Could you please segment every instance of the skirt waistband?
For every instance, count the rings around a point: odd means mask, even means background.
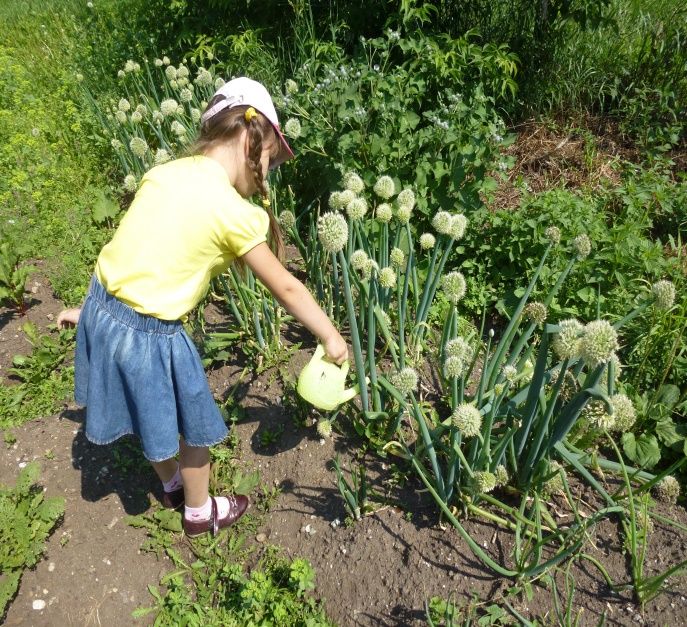
[[[106,291],[95,275],[93,275],[88,295],[113,317],[125,325],[137,330],[149,333],[174,334],[184,330],[181,320],[164,320],[136,312],[134,309]]]

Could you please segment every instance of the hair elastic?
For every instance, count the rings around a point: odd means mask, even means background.
[[[259,116],[258,115],[255,109],[256,108],[250,107],[245,112],[244,116],[246,121],[248,122],[255,117]]]

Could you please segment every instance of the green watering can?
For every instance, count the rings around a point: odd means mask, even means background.
[[[350,365],[349,360],[345,361],[340,367],[333,363],[324,360],[325,351],[322,345],[318,345],[312,359],[302,370],[298,379],[297,390],[301,397],[319,409],[331,411],[343,403],[350,400],[360,392],[359,384],[345,390],[345,381]]]

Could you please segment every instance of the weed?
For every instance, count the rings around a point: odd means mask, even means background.
[[[281,494],[282,490],[281,488],[277,486],[270,488],[263,485],[261,492],[258,496],[256,505],[259,511],[263,514],[269,513],[273,508],[277,498]]]
[[[260,436],[260,444],[265,447],[273,445],[277,443],[281,437],[284,431],[284,427],[282,425],[278,425],[273,431],[268,428],[263,429]]]
[[[64,499],[60,497],[45,498],[43,487],[36,484],[40,475],[40,467],[38,462],[30,462],[22,470],[14,487],[6,488],[0,487],[0,570],[5,575],[0,582],[0,616],[4,615],[6,609],[16,593],[23,571],[35,565],[40,559],[45,547],[44,543],[47,538],[64,512]]]
[[[0,303],[4,301],[11,307],[23,315],[26,310],[26,303],[24,295],[25,288],[30,274],[37,271],[36,266],[22,264],[19,254],[10,241],[0,239]]]

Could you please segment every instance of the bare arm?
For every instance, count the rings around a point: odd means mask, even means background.
[[[340,365],[348,358],[348,348],[346,343],[327,316],[318,305],[306,287],[287,270],[283,266],[271,251],[266,243],[261,243],[243,256],[243,260],[256,276],[270,291],[281,305],[310,331],[320,339],[330,360]]]

